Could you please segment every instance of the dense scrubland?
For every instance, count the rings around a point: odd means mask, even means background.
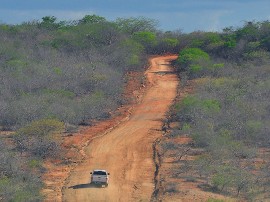
[[[108,21],[100,16],[88,15],[80,20],[71,22],[59,21],[54,16],[46,16],[40,20],[14,25],[0,24],[0,126],[2,131],[15,131],[10,134],[1,136],[0,173],[0,201],[41,201],[42,197],[39,192],[42,187],[41,174],[46,171],[41,164],[45,158],[61,158],[61,151],[59,139],[61,133],[76,129],[79,124],[91,124],[91,120],[109,118],[111,112],[119,106],[128,102],[122,95],[129,71],[143,71],[147,56],[153,54],[176,53],[180,55],[174,65],[181,79],[180,91],[191,80],[196,80],[195,92],[173,106],[168,117],[168,122],[180,122],[180,127],[174,129],[167,135],[172,141],[161,145],[166,157],[166,151],[172,151],[177,159],[186,148],[174,142],[174,138],[183,135],[187,135],[193,138],[192,144],[184,146],[193,149],[202,148],[195,161],[183,163],[179,158],[173,165],[179,168],[171,171],[172,175],[167,177],[202,179],[210,190],[236,196],[244,197],[251,200],[259,196],[268,197],[269,187],[269,164],[262,151],[270,147],[269,130],[270,107],[269,103],[270,87],[269,61],[270,41],[270,22],[248,22],[238,28],[226,28],[220,33],[199,31],[186,34],[179,31],[159,31],[155,20],[143,18],[120,18],[114,21]],[[264,160],[259,164],[255,162],[256,157]],[[177,189],[170,188],[170,191],[177,193]],[[192,175],[184,170],[193,171]]]
[[[47,16],[39,20],[16,25],[0,24],[0,129],[3,134],[0,139],[1,150],[0,159],[0,201],[40,201],[42,197],[39,192],[42,185],[41,174],[46,171],[42,165],[44,160],[50,158],[61,158],[60,137],[63,132],[74,131],[80,125],[90,125],[93,120],[99,120],[109,118],[112,111],[130,101],[123,98],[123,90],[127,81],[127,73],[131,71],[143,71],[147,61],[147,54],[157,53],[163,51],[170,51],[178,45],[177,40],[169,35],[164,35],[156,29],[157,21],[143,17],[135,18],[120,18],[113,22],[108,21],[103,17],[95,15],[87,15],[79,21],[58,21],[54,16]],[[12,133],[4,131],[14,131]]]
[[[172,141],[167,141],[162,145],[163,153],[168,153],[174,157],[174,170],[171,177],[185,179],[189,181],[198,182],[203,189],[249,200],[264,200],[269,199],[270,178],[269,173],[269,156],[270,140],[269,136],[270,126],[270,64],[269,60],[270,52],[270,22],[249,22],[238,28],[226,28],[220,33],[195,32],[184,36],[182,40],[186,41],[187,45],[180,53],[175,65],[182,79],[182,90],[192,79],[194,87],[194,92],[175,104],[172,108],[169,118],[172,122],[180,122],[180,126],[172,130],[169,136]],[[191,137],[193,141],[186,145],[176,144],[173,139],[180,136]],[[168,192],[177,192],[176,186],[171,183],[167,185]],[[185,155],[194,157],[194,161],[183,160]]]

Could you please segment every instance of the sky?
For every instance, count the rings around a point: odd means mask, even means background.
[[[141,16],[159,21],[158,28],[164,31],[171,31],[180,30],[184,32],[203,31],[222,31],[223,28],[231,26],[236,27],[241,26],[248,21],[259,21],[270,20],[270,0],[0,0],[0,23],[13,24],[18,24],[29,21],[38,20],[45,16],[55,16],[59,20],[77,20],[82,18],[86,15],[98,15],[104,17],[109,21],[113,21],[119,18],[137,17]]]

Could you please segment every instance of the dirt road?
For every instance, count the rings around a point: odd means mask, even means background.
[[[177,76],[172,73],[172,69],[169,65],[169,61],[176,59],[176,56],[169,56],[165,57],[158,57],[151,59],[151,65],[149,69],[146,73],[149,83],[148,89],[144,96],[142,102],[135,107],[129,120],[121,124],[115,129],[103,136],[93,140],[86,149],[85,153],[88,157],[85,161],[77,166],[71,173],[70,177],[66,180],[66,184],[63,190],[63,201],[77,202],[92,201],[149,201],[154,189],[154,178],[155,166],[153,160],[153,152],[152,145],[155,140],[162,135],[161,127],[164,116],[176,95],[176,90],[178,82]],[[107,169],[110,173],[110,182],[108,188],[98,188],[90,185],[90,171],[94,169]]]

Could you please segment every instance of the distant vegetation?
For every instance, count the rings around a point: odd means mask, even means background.
[[[157,29],[157,21],[143,17],[135,18],[120,18],[114,21],[109,21],[103,17],[95,15],[88,15],[77,21],[58,21],[54,16],[45,16],[41,20],[23,23],[19,25],[0,24],[0,127],[2,131],[13,130],[15,134],[0,138],[1,155],[0,153],[0,177],[0,201],[41,201],[42,197],[39,193],[42,183],[40,177],[41,173],[46,171],[42,166],[43,159],[61,157],[61,149],[58,141],[60,134],[71,126],[76,128],[79,124],[90,124],[93,119],[108,118],[113,110],[127,102],[122,95],[126,80],[126,73],[130,71],[142,71],[148,55],[170,53],[179,54],[179,58],[174,64],[181,78],[182,86],[190,79],[200,79],[195,94],[187,96],[181,103],[176,103],[171,113],[170,121],[180,121],[181,127],[171,132],[170,137],[188,134],[194,139],[194,147],[203,148],[204,152],[190,167],[200,178],[206,181],[213,190],[237,195],[242,194],[245,198],[253,199],[260,193],[269,194],[269,161],[258,166],[251,163],[255,157],[260,157],[257,149],[270,147],[270,141],[268,137],[270,112],[269,98],[270,92],[269,73],[270,25],[269,21],[257,22],[249,22],[239,28],[228,27],[220,33],[199,31],[187,34],[176,31],[163,32]],[[181,151],[180,146],[172,142],[173,147],[164,146],[164,150],[175,149],[177,156]],[[183,177],[183,173],[178,171],[172,176]]]
[[[1,41],[0,53],[1,75],[0,125],[5,129],[18,128],[32,121],[45,118],[54,118],[72,124],[78,124],[93,118],[106,117],[110,111],[122,102],[121,93],[125,79],[124,75],[126,71],[142,67],[142,50],[139,46],[125,45],[130,39],[116,27],[116,24],[107,21],[103,18],[98,16],[87,16],[77,22],[56,22],[55,17],[44,17],[41,22],[30,22],[15,26],[1,25],[0,29]]]

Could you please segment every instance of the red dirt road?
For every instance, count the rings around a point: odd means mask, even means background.
[[[63,195],[63,201],[75,202],[94,201],[149,201],[154,190],[154,178],[155,166],[153,160],[153,150],[152,145],[155,140],[162,135],[161,128],[163,119],[168,108],[172,103],[176,95],[176,91],[178,83],[178,79],[176,75],[171,73],[172,69],[169,64],[170,61],[176,59],[176,56],[164,56],[151,59],[151,65],[149,69],[146,73],[147,78],[149,82],[147,91],[144,96],[141,103],[134,107],[133,113],[128,120],[122,123],[113,130],[105,135],[95,138],[88,146],[85,150],[85,155],[88,157],[72,171],[66,181],[65,186],[62,191]],[[90,171],[94,169],[107,169],[110,173],[110,182],[108,188],[98,188],[90,185]]]

